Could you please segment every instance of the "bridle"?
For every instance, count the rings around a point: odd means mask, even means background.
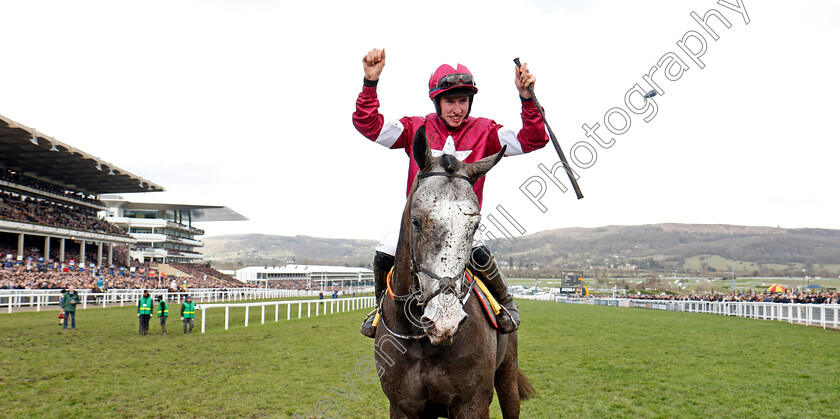
[[[457,285],[457,278],[449,277],[441,277],[424,268],[417,263],[413,246],[414,229],[410,228],[411,236],[409,240],[410,267],[413,283],[408,294],[398,295],[391,293],[392,299],[397,302],[417,301],[417,305],[422,307],[429,301],[440,294],[450,293],[455,296],[462,307],[466,304],[474,287],[473,282],[467,280],[466,274],[459,289]],[[439,285],[437,289],[427,297],[423,295],[419,286],[420,282],[419,273],[438,281]],[[429,177],[438,176],[465,180],[473,185],[474,181],[466,176],[446,171],[447,172],[430,172],[417,174],[418,182]],[[390,334],[403,339],[422,339],[427,335],[404,335],[393,332],[385,323],[383,317],[382,324]]]
[[[463,305],[469,293],[471,287],[463,287],[467,281],[463,281],[459,290],[457,284],[457,278],[451,277],[441,277],[434,273],[426,269],[422,268],[416,260],[413,244],[414,229],[410,229],[411,236],[409,241],[410,265],[411,273],[414,283],[412,286],[413,291],[409,294],[401,296],[394,296],[395,301],[406,301],[413,298],[417,299],[418,305],[423,306],[428,301],[442,293],[452,293],[459,301]],[[422,294],[420,289],[414,288],[420,284],[419,274],[421,273],[435,280],[440,284],[434,292],[427,296]],[[473,185],[474,181],[470,178],[466,176],[447,171],[433,172],[422,173],[417,175],[418,183],[422,180],[435,176],[439,176],[464,180]]]

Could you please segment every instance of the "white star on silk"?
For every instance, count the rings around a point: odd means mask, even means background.
[[[454,140],[451,135],[448,137],[442,150],[431,149],[432,154],[435,158],[446,154],[453,155],[457,159],[462,161],[473,152],[470,150],[456,151],[454,143]]]

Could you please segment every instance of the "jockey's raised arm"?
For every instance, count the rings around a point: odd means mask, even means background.
[[[378,80],[385,64],[385,53],[384,49],[381,50],[377,49],[373,49],[363,57],[363,62],[365,74],[365,80],[374,81]]]
[[[503,126],[490,119],[470,116],[473,97],[478,91],[472,73],[464,66],[459,64],[455,67],[445,64],[438,67],[429,79],[429,96],[435,106],[436,113],[423,116],[405,117],[398,119],[388,119],[379,113],[377,86],[385,60],[384,50],[373,49],[362,58],[365,74],[362,90],[357,98],[353,121],[355,127],[363,136],[376,143],[392,149],[403,149],[411,159],[412,138],[419,127],[426,126],[430,147],[441,154],[448,151],[460,160],[471,163],[498,152],[503,146],[507,146],[506,156],[513,156],[531,152],[544,147],[549,141],[542,118],[527,90],[536,80],[525,63],[516,73],[515,84],[521,99],[521,118],[522,128],[518,130]],[[419,169],[412,160],[409,165],[406,189],[407,194]],[[475,184],[475,192],[482,203],[484,178]],[[454,99],[461,99],[461,104],[455,103]]]

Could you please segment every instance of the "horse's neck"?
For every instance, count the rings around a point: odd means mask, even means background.
[[[414,283],[414,279],[411,270],[410,222],[410,209],[417,183],[416,179],[408,196],[401,220],[400,230],[395,257],[394,270],[392,276],[392,289],[395,294],[402,295],[408,294],[411,287]]]

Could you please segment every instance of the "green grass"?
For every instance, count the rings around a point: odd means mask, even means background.
[[[363,383],[355,374],[355,363],[372,354],[372,341],[357,334],[363,310],[273,323],[273,308],[267,309],[267,324],[259,325],[259,310],[251,310],[251,327],[244,329],[244,309],[231,309],[231,330],[223,331],[222,310],[208,312],[208,334],[181,335],[177,315],[169,320],[170,335],[139,337],[134,307],[80,310],[77,331],[60,332],[55,312],[0,314],[0,406],[5,417],[289,417],[296,412],[303,417],[312,416],[320,399],[330,396],[339,403],[325,417],[335,416],[343,408],[343,418],[387,417],[388,403],[377,383]],[[838,332],[783,323],[688,313],[520,301],[524,325],[520,333],[520,365],[541,393],[536,399],[523,403],[522,417],[837,417],[836,395],[840,393],[840,338]],[[336,394],[331,388],[349,390],[348,375],[358,394],[354,401]],[[490,416],[501,417],[495,401]],[[153,318],[152,334],[160,330]]]
[[[759,264],[753,262],[735,261],[716,255],[698,255],[686,259],[682,269],[689,271],[695,271],[703,265],[716,269],[723,274],[731,269],[734,261],[736,271],[752,271],[760,268]]]

